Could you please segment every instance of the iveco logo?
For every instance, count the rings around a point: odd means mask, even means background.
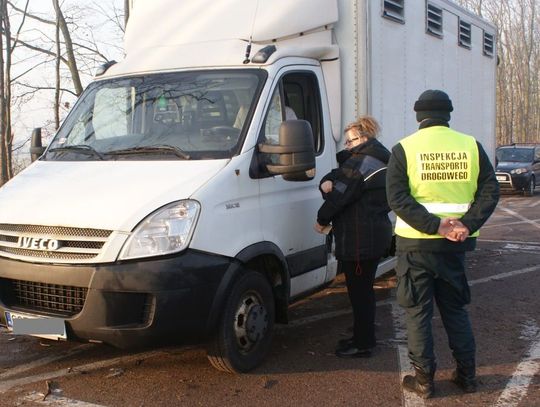
[[[54,239],[37,238],[20,236],[18,240],[18,247],[28,249],[54,251],[59,249],[60,245],[59,241]]]

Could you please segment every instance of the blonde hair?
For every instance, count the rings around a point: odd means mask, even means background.
[[[354,122],[346,126],[344,133],[352,130],[358,137],[362,136],[366,137],[370,139],[376,138],[380,131],[380,126],[376,120],[376,119],[371,116],[361,116]]]

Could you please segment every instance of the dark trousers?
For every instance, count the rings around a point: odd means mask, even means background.
[[[399,255],[396,272],[398,280],[396,294],[398,303],[405,308],[408,339],[409,356],[412,362],[426,372],[432,372],[435,368],[435,358],[433,346],[432,327],[432,320],[435,301],[438,308],[447,334],[449,345],[457,362],[464,362],[474,360],[475,354],[475,340],[467,311],[465,307],[470,301],[470,292],[465,273],[465,253],[456,253],[406,252]]]
[[[356,261],[340,261],[339,266],[341,270],[345,275],[349,298],[352,306],[354,322],[353,329],[353,340],[356,346],[361,349],[374,347],[376,343],[374,327],[376,304],[373,286],[374,280],[379,259],[371,259],[367,260],[360,260],[358,265]]]

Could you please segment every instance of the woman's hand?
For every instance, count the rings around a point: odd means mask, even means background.
[[[317,221],[314,226],[315,231],[319,233],[323,234],[323,229],[326,227],[322,225],[320,225]]]
[[[331,192],[333,188],[333,184],[332,181],[328,180],[324,182],[320,185],[320,187],[321,191],[327,194]]]

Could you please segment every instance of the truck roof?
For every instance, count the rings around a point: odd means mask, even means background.
[[[126,59],[110,69],[104,77],[135,73],[222,66],[227,67],[243,65],[251,41],[250,58],[268,44],[279,44],[278,51],[268,63],[285,56],[295,56],[312,58],[337,57],[337,48],[332,46],[331,25],[338,20],[338,0],[230,0],[223,2],[204,0],[183,0],[180,6],[177,0],[154,0],[146,2],[136,2],[131,11],[125,34]]]
[[[267,43],[300,33],[304,33],[336,22],[338,18],[337,1],[319,0],[257,0],[231,0],[220,2],[212,0],[184,0],[180,3],[176,0],[154,0],[145,2],[137,2],[131,12],[125,35],[125,46],[127,54],[143,49],[191,44],[199,44],[201,48],[205,48],[213,42],[227,40],[242,40],[246,42],[251,40],[256,43]]]

